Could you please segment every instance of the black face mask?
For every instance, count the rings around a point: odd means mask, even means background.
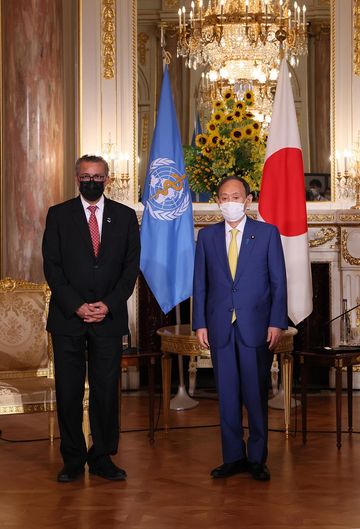
[[[88,181],[90,182],[80,182],[80,184],[79,189],[81,194],[85,199],[90,201],[94,201],[100,198],[104,191],[104,183],[102,182],[96,182],[92,180]]]

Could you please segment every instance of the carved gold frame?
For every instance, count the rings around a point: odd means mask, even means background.
[[[336,149],[336,133],[335,110],[336,65],[335,47],[336,39],[336,26],[335,24],[336,0],[330,0],[330,47],[331,45],[330,54],[330,135],[331,157],[331,202],[336,201],[336,155],[335,157]]]
[[[2,68],[0,68],[0,278],[3,274],[3,221],[2,223],[3,215],[3,158],[2,154],[3,146],[3,95],[2,91],[3,83],[3,79]],[[3,56],[2,45],[2,1],[0,0],[0,55],[1,61]]]
[[[47,318],[51,294],[49,286],[45,283],[35,283],[19,279],[14,279],[7,277],[0,280],[0,292],[3,293],[16,291],[21,292],[37,292],[42,294],[44,299],[44,313]],[[48,355],[49,363],[47,368],[41,368],[34,371],[30,370],[21,372],[15,371],[11,371],[1,373],[1,379],[14,378],[45,376],[52,379],[54,378],[54,358],[51,338],[49,334],[48,341]]]
[[[353,266],[359,266],[360,264],[360,257],[356,257],[350,254],[347,243],[349,235],[349,233],[347,229],[343,229],[341,235],[341,253],[344,260],[349,264]]]

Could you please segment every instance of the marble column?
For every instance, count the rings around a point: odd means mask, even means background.
[[[2,160],[2,209],[1,213],[2,227],[1,241],[2,249],[2,275],[34,281],[43,281],[41,243],[46,213],[49,206],[62,200],[63,194],[63,157],[64,143],[63,120],[62,7],[62,0],[1,0],[3,34],[2,63],[3,142],[1,150]]]

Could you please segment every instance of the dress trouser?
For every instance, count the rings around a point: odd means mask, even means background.
[[[60,450],[65,464],[77,466],[83,466],[87,460],[90,463],[104,456],[116,454],[119,440],[119,381],[121,350],[121,337],[97,336],[90,325],[87,331],[83,336],[67,336],[52,334],[55,365],[55,378],[58,420],[61,439]],[[86,360],[88,360],[89,406],[89,411],[92,445],[88,454],[82,429],[84,386],[86,374]]]
[[[270,372],[273,356],[266,345],[259,347],[247,347],[242,343],[240,333],[235,322],[232,327],[229,343],[223,348],[211,349],[212,359],[219,402],[223,460],[226,464],[247,457],[251,462],[264,463],[267,457],[268,420],[268,393],[270,377]],[[249,435],[246,445],[244,441],[243,416],[242,412],[243,404],[247,410],[249,430]]]

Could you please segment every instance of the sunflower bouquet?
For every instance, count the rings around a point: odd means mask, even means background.
[[[251,110],[254,104],[254,96],[252,91],[245,92],[242,99],[238,99],[231,89],[227,89],[223,94],[222,99],[215,100],[212,105],[212,114],[206,125],[206,132],[197,135],[195,139],[195,146],[184,146],[185,165],[190,187],[195,192],[207,192],[215,195],[219,183],[225,176],[236,175],[243,177],[249,184],[252,191],[258,191],[260,186],[265,151],[266,137],[262,130],[261,125],[255,118]]]

